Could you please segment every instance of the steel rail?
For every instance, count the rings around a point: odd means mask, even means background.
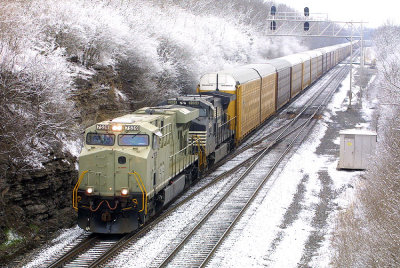
[[[62,267],[80,254],[85,251],[89,248],[100,239],[99,238],[96,234],[92,234],[79,243],[63,255],[54,261],[48,266],[46,267],[51,268]]]

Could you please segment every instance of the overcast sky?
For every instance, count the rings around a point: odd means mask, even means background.
[[[328,17],[330,20],[349,21],[360,21],[369,22],[365,27],[373,28],[378,27],[388,21],[388,20],[396,24],[400,24],[400,0],[381,0],[377,1],[367,0],[279,0],[275,3],[283,3],[296,9],[302,12],[305,6],[309,7],[311,13],[328,13]]]

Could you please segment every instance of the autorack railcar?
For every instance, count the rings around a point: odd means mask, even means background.
[[[307,54],[298,53],[293,55],[294,56],[302,60],[302,89],[303,90],[311,84],[311,56]]]
[[[290,98],[294,98],[297,94],[301,92],[302,88],[303,68],[303,59],[300,57],[296,55],[291,55],[283,57],[281,59],[286,61],[289,62],[290,66],[290,94]]]
[[[275,113],[276,109],[276,105],[275,101],[276,97],[276,82],[277,78],[276,69],[272,65],[266,64],[251,64],[249,65],[245,65],[246,68],[251,68],[257,71],[260,76],[261,81],[260,86],[261,84],[260,98],[261,102],[260,103],[260,116],[261,120],[258,125],[263,122],[268,118]]]
[[[276,88],[277,95],[276,96],[276,109],[279,109],[289,102],[291,89],[290,90],[291,82],[291,75],[290,77],[291,69],[291,64],[287,61],[281,58],[266,61],[266,64],[269,64],[275,67],[277,75]]]

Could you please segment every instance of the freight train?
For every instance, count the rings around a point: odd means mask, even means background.
[[[346,43],[305,52],[270,60],[263,63],[246,65],[227,70],[204,74],[200,79],[196,95],[188,95],[169,99],[155,107],[146,107],[124,116],[98,123],[86,129],[83,148],[79,157],[79,178],[73,190],[73,206],[78,214],[78,225],[88,231],[98,233],[128,233],[137,229],[173,200],[188,187],[209,167],[223,158],[254,130],[302,91],[345,58],[350,55],[351,43]]]

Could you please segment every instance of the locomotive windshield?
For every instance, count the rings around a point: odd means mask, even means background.
[[[120,146],[148,146],[149,144],[149,136],[145,134],[122,134],[118,136],[118,142]]]
[[[92,133],[88,133],[86,137],[86,143],[89,145],[101,145],[110,146],[114,145],[115,140],[115,136],[112,134],[104,134]]]

